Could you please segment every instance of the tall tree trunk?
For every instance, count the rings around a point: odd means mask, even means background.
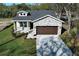
[[[71,16],[70,9],[68,12],[67,9],[65,7],[66,14],[68,18],[68,33],[70,37],[70,33],[71,23]]]

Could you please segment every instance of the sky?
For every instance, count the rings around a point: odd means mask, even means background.
[[[79,0],[0,0],[0,3],[78,3],[79,1]]]
[[[4,3],[6,6],[10,6],[14,4],[12,3]],[[25,3],[28,4],[32,5],[34,3]],[[14,3],[17,4],[21,4],[19,3]]]

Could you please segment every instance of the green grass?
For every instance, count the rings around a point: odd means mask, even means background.
[[[13,37],[11,33],[12,27],[11,25],[11,27],[4,30],[0,32],[0,44],[4,42],[12,39]]]
[[[12,56],[10,55],[15,56],[21,56],[19,55],[24,56],[31,56],[36,55],[36,40],[34,39],[25,39],[22,37],[20,37],[8,43],[1,46],[0,47],[0,55],[5,55],[5,56],[9,55]],[[11,33],[12,28],[11,30],[12,26],[8,28],[1,32],[0,33],[0,44],[2,44],[8,41],[13,39],[13,37]]]

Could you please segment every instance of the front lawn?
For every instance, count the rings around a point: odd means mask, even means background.
[[[5,56],[9,55],[16,56],[21,56],[19,55],[24,56],[30,55],[28,56],[36,55],[36,40],[34,39],[25,39],[22,37],[18,37],[20,38],[12,39],[15,37],[13,37],[11,32],[12,30],[12,26],[10,26],[10,27],[0,32],[0,55],[5,55]],[[7,43],[6,44],[6,42],[7,42]]]

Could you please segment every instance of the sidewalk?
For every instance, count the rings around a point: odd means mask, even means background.
[[[12,22],[13,21],[0,21],[0,31],[4,29],[5,27],[10,25]]]

